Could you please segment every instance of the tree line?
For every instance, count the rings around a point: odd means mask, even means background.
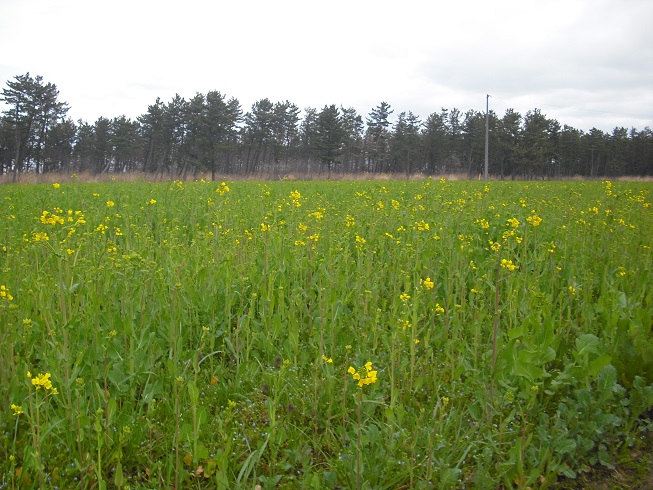
[[[0,174],[13,174],[14,179],[22,172],[112,173],[143,172],[182,179],[197,174],[279,177],[290,174],[330,176],[334,173],[385,173],[409,176],[416,173],[431,175],[457,173],[475,177],[484,171],[486,113],[474,110],[442,109],[423,119],[409,111],[400,113],[390,122],[394,109],[383,101],[363,118],[355,109],[328,105],[319,110],[311,107],[301,109],[290,101],[273,102],[266,98],[256,101],[246,113],[237,99],[213,90],[187,99],[177,95],[166,103],[157,98],[144,114],[133,120],[123,115],[109,119],[102,116],[92,123],[68,117],[69,104],[60,100],[57,86],[27,72],[7,82],[0,99],[5,105],[0,122]],[[585,132],[548,118],[537,108],[523,115],[509,108],[501,118],[491,110],[487,115],[489,131],[489,173],[498,178],[561,178],[579,175],[587,177],[653,176],[653,134],[649,126],[641,130],[616,127],[609,133],[594,128]]]

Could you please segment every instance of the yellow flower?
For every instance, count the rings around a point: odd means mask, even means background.
[[[16,416],[22,414],[23,412],[22,406],[14,405],[16,404],[11,404],[10,408],[14,411],[13,415]]]
[[[436,303],[435,312],[440,314],[445,312],[444,308],[438,303]]]
[[[377,371],[372,369],[373,367],[372,362],[367,362],[363,368],[357,371],[354,367],[350,366],[347,373],[351,374],[353,379],[359,383],[356,384],[360,387],[371,384],[375,383],[377,380]]]
[[[511,226],[512,227],[517,228],[519,225],[519,221],[515,218],[511,218],[507,220],[507,224]]]
[[[427,277],[427,278],[423,280],[422,284],[425,289],[428,290],[432,289],[434,286],[434,282],[431,281],[430,277]]]
[[[513,271],[518,268],[517,267],[517,266],[513,264],[512,260],[502,259],[500,264],[502,268],[505,268],[509,270],[509,271]]]
[[[10,293],[7,287],[3,285],[0,285],[0,298],[3,298],[9,301],[13,301],[13,297]]]
[[[405,303],[409,301],[411,297],[411,296],[406,293],[402,293],[400,296],[400,300]]]
[[[106,202],[107,207],[114,207],[115,205],[116,204],[112,201],[110,200]]]
[[[33,386],[38,390],[41,388],[44,388],[44,390],[52,390],[52,394],[56,394],[59,392],[52,386],[51,377],[51,373],[39,374],[35,377],[32,377],[30,372],[26,373],[30,379]]]
[[[60,188],[60,184],[58,183],[54,183],[52,184],[54,188],[54,189],[58,189]]]
[[[536,215],[531,215],[533,216],[528,216],[526,219],[526,221],[530,223],[535,227],[539,226],[543,220],[542,219],[542,218]]]

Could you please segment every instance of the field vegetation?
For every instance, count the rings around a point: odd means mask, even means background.
[[[77,182],[3,186],[0,191],[0,406],[0,488],[13,488],[550,488],[630,459],[653,429],[653,238],[652,183],[641,182],[457,182],[429,179],[420,181],[83,183]]]

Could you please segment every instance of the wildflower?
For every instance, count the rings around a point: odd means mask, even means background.
[[[489,227],[489,223],[486,219],[482,218],[484,219],[477,219],[476,218],[475,223],[480,224],[481,228],[484,229],[488,229]]]
[[[58,189],[60,188],[60,184],[58,183],[54,183],[52,184],[54,188],[54,189]]]
[[[517,267],[517,266],[513,264],[512,260],[502,259],[500,264],[502,268],[505,268],[509,270],[509,271],[513,271],[518,268]]]
[[[262,232],[266,232],[270,230],[270,225],[268,225],[265,223],[261,223],[261,230]]]
[[[347,371],[357,383],[359,387],[363,387],[365,385],[374,384],[377,380],[377,371],[373,370],[373,366],[372,362],[367,362],[363,368],[357,370],[352,366],[349,367]]]
[[[507,220],[507,224],[514,228],[516,228],[518,227],[520,223],[519,222],[516,218],[511,218]]]
[[[406,293],[402,293],[400,296],[400,300],[405,303],[406,303],[410,300],[411,296]]]
[[[324,355],[322,355],[322,361],[326,363],[331,364],[333,363],[333,359],[331,358],[329,358]]]
[[[147,200],[147,204],[152,205],[156,204],[157,201],[153,198],[148,201]]]
[[[115,203],[113,201],[109,200],[106,202],[106,206],[110,208],[115,206]]]
[[[445,312],[444,308],[438,303],[436,303],[435,312],[441,314]]]
[[[576,293],[576,287],[575,289],[573,285],[570,285],[568,288],[568,289],[570,293],[570,294],[575,295]]]
[[[446,407],[448,404],[450,400],[448,397],[445,396],[441,398],[441,402],[443,407]]]
[[[27,375],[31,380],[32,385],[38,390],[43,387],[47,391],[51,390],[53,395],[59,392],[52,386],[51,377],[51,373],[39,374],[34,378],[29,371]]]
[[[421,222],[416,222],[415,225],[417,227],[418,231],[425,231],[430,229],[430,225],[423,220],[419,221]]]
[[[528,216],[526,219],[526,221],[533,225],[535,227],[539,226],[542,222],[543,221],[542,218],[536,215],[531,215],[533,216]]]
[[[226,183],[225,182],[221,182],[221,183],[215,191],[221,195],[225,195],[224,194],[230,191],[230,189]]]
[[[6,299],[7,301],[11,301],[15,298],[11,295],[8,289],[5,285],[0,285],[0,298]]]
[[[501,244],[497,242],[490,240],[489,242],[492,250],[496,252],[497,251],[499,251],[501,247]]]
[[[13,411],[14,412],[13,415],[16,416],[22,414],[23,412],[22,406],[14,405],[16,404],[11,404],[10,407]]]
[[[434,287],[434,283],[431,281],[430,277],[427,277],[427,278],[422,281],[421,280],[423,287],[427,290],[429,290],[433,288]]]

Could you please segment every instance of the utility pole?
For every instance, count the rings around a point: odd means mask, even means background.
[[[486,93],[486,112],[485,145],[484,176],[484,180],[488,181],[488,160],[489,160],[488,156],[489,152],[488,153],[489,139],[489,101],[490,95]]]

